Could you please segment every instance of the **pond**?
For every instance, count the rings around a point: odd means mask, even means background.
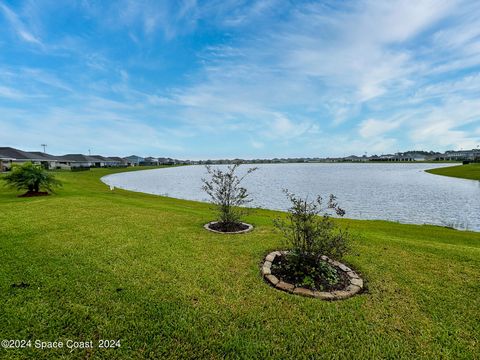
[[[335,194],[342,208],[346,209],[346,217],[357,219],[377,219],[419,224],[431,224],[480,231],[480,182],[428,174],[423,170],[453,165],[449,164],[395,163],[370,163],[364,164],[352,163],[310,164],[260,164],[257,171],[249,175],[244,181],[244,185],[250,192],[254,201],[248,206],[279,210],[286,210],[290,205],[281,189],[286,189],[298,195],[314,198],[317,193],[327,198],[330,193]],[[207,175],[204,166],[186,166],[122,173],[107,176],[102,179],[106,184],[128,190],[198,201],[208,201],[207,196],[201,189],[202,184],[201,179]],[[245,172],[251,165],[241,165],[239,173]]]

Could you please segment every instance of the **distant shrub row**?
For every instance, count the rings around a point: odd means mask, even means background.
[[[90,169],[90,167],[86,166],[81,166],[79,167],[71,167],[71,171],[74,172],[85,171],[89,171]]]

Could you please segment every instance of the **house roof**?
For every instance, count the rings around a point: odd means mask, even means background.
[[[108,157],[109,160],[113,161],[122,162],[122,164],[125,160],[123,158],[117,157]]]
[[[89,157],[94,159],[98,161],[99,160],[105,162],[111,161],[109,159],[100,155],[92,155],[90,156]]]
[[[39,156],[47,160],[56,161],[58,160],[58,157],[53,155],[41,152],[28,152],[31,154],[35,154],[33,155]]]
[[[136,155],[130,155],[132,156],[125,157],[125,159],[130,160],[139,161],[143,161],[144,158]]]
[[[19,150],[14,148],[8,147],[0,147],[0,157],[15,160],[24,160],[45,161],[49,159],[35,153],[32,153]]]
[[[98,160],[82,154],[65,154],[67,155],[59,156],[58,157],[59,160],[63,160],[77,162],[93,162],[98,161]]]

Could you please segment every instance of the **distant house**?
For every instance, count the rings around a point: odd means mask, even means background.
[[[107,157],[107,158],[109,161],[110,166],[118,167],[119,166],[127,166],[127,163],[125,159],[118,157]]]
[[[342,161],[357,162],[364,162],[368,160],[366,157],[361,157],[353,155],[351,155],[342,159],[344,160]]]
[[[391,154],[383,154],[378,157],[378,160],[383,161],[395,161],[395,155]]]
[[[111,160],[110,160],[107,158],[100,155],[90,155],[92,156],[88,156],[88,158],[94,161],[94,167],[105,167],[110,166]]]
[[[15,160],[15,159],[8,156],[0,153],[0,172],[3,172],[8,170],[11,166],[12,161]]]
[[[370,157],[368,161],[382,161],[403,162],[407,162],[424,161],[431,160],[432,156],[425,152],[408,151],[408,152],[391,154],[387,154],[378,156],[376,155]]]
[[[440,156],[440,160],[444,160],[461,161],[468,160],[472,161],[475,160],[480,157],[480,150],[477,150],[473,149],[471,150],[450,151],[446,151],[445,154],[444,154]]]
[[[30,162],[41,165],[48,169],[55,169],[57,160],[52,156],[47,154],[36,152],[28,152],[13,148],[9,147],[0,147],[0,158],[1,162],[0,167],[3,171],[10,169],[12,164],[16,163],[21,164],[26,162]]]
[[[28,152],[30,153],[43,158],[46,159],[42,161],[42,163],[47,169],[46,162],[48,162],[48,168],[50,169],[54,169],[61,168],[61,166],[59,166],[58,157],[47,153],[39,152]]]
[[[103,167],[137,166],[142,165],[156,166],[160,164],[165,164],[172,165],[178,162],[177,160],[166,158],[159,159],[154,157],[150,157],[144,158],[136,155],[132,155],[125,158],[115,157],[105,157],[101,155],[66,154],[67,155],[56,156],[41,152],[28,152],[9,147],[0,147],[0,171],[8,171],[14,163],[19,163],[30,162],[41,165],[48,169],[67,169],[80,168]]]
[[[57,157],[58,161],[61,165],[62,166],[66,166],[71,168],[76,167],[94,167],[96,162],[100,161],[99,160],[85,155],[79,154],[66,154],[68,155],[59,156]]]
[[[146,157],[141,163],[140,161],[140,165],[145,166],[158,166],[159,164],[159,160],[158,158],[150,157]]]
[[[430,157],[427,155],[422,153],[416,152],[409,152],[404,154],[408,159],[409,157],[409,161],[423,161],[430,160]]]
[[[175,165],[176,163],[177,162],[173,159],[169,158],[158,158],[158,161],[159,165]]]
[[[141,162],[143,162],[145,159],[139,156],[133,155],[129,156],[124,158],[124,159],[127,163],[128,166],[139,166]]]

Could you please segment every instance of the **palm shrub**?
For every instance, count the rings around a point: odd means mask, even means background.
[[[210,179],[202,178],[202,188],[209,196],[217,214],[217,220],[225,230],[231,231],[238,226],[241,222],[242,217],[246,214],[247,209],[240,207],[251,202],[250,194],[241,184],[245,177],[258,168],[249,168],[243,176],[239,176],[236,172],[240,164],[229,165],[226,170],[216,167],[206,166],[207,173],[210,175]]]
[[[26,190],[30,193],[37,194],[42,190],[54,192],[54,188],[61,186],[61,182],[55,178],[53,174],[50,173],[40,165],[33,164],[32,162],[27,162],[21,165],[14,164],[11,171],[2,178],[7,184],[9,186],[18,190]]]

